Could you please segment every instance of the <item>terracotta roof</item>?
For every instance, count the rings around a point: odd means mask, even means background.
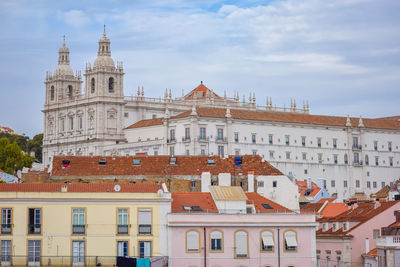
[[[371,197],[376,198],[387,198],[389,194],[390,190],[391,189],[389,185],[386,185],[374,194],[371,194]]]
[[[318,212],[323,205],[323,203],[308,203],[304,205],[301,205],[300,208],[301,212],[306,212],[304,211],[311,212],[316,212],[314,213]]]
[[[131,129],[135,128],[148,127],[152,126],[161,125],[163,124],[163,118],[154,118],[156,119],[152,119],[142,120],[137,122],[131,125],[124,129]]]
[[[254,203],[255,208],[257,213],[264,213],[283,212],[292,212],[291,210],[272,201],[264,197],[257,193],[253,192],[249,192],[245,193],[250,203]],[[268,204],[273,209],[268,209],[263,206],[263,204]]]
[[[1,169],[0,169],[0,173],[6,173]]]
[[[175,156],[176,160],[176,165],[170,165],[170,156],[117,156],[113,157],[97,156],[54,156],[53,161],[52,176],[72,177],[75,176],[124,176],[147,175],[158,175],[162,176],[177,175],[199,175],[203,172],[209,172],[213,175],[221,173],[230,173],[233,175],[246,174],[250,171],[254,171],[255,175],[283,175],[280,171],[265,161],[258,155],[242,155],[242,166],[235,166],[235,156],[230,156],[226,158],[221,158],[218,156]],[[99,159],[106,159],[106,165],[99,165]],[[62,164],[63,160],[69,160],[69,164],[66,168]],[[140,165],[134,165],[133,163],[134,158],[140,160]],[[215,164],[207,164],[210,158],[214,159]]]
[[[375,248],[371,250],[367,253],[362,255],[364,255],[373,257],[377,257],[377,248]]]
[[[52,183],[34,184],[23,183],[19,184],[4,184],[0,183],[0,192],[61,192],[63,186],[67,186],[67,192],[115,192],[114,187],[117,183],[106,183],[98,184],[94,183],[86,184],[83,183],[69,184]],[[121,187],[119,193],[123,193],[127,192],[132,193],[136,193],[147,192],[156,193],[161,187],[160,185],[150,184],[138,184],[122,183],[117,185]]]
[[[349,230],[344,233],[338,230],[339,231],[333,232],[331,228],[328,231],[322,232],[322,228],[317,231],[317,235],[339,235],[343,234],[347,235],[351,231],[368,221],[377,215],[383,212],[389,208],[399,203],[399,201],[393,201],[378,203],[374,201],[366,202],[359,203],[357,207],[354,208],[350,207],[350,209],[334,217],[330,218],[322,218],[317,221],[324,222],[359,222]]]
[[[292,123],[307,124],[345,127],[347,118],[345,117],[306,114],[283,112],[263,111],[236,109],[230,109],[232,119],[265,121],[275,122]],[[377,119],[373,119],[363,118],[363,123],[366,128],[381,129],[400,130],[400,121],[396,120],[379,118]],[[197,114],[200,117],[225,118],[226,110],[225,108],[196,107]],[[191,112],[190,110],[177,115],[170,119],[177,119],[190,116]],[[350,118],[353,127],[357,127],[359,122],[359,118]]]
[[[348,211],[348,206],[344,203],[328,203],[325,207],[321,212],[320,214],[324,217],[322,218],[333,218],[343,213],[344,212]]]
[[[184,100],[202,99],[206,98],[208,94],[212,94],[215,99],[223,99],[215,93],[210,89],[207,87],[202,83],[190,92],[184,96]]]
[[[317,203],[325,203],[325,201],[328,201],[330,203],[336,200],[336,198],[324,198],[320,199]]]
[[[180,212],[184,213],[193,212],[201,212],[218,213],[218,210],[214,202],[210,193],[200,192],[172,192],[172,201],[171,208],[172,212]],[[201,209],[192,209],[193,206],[199,206]],[[191,208],[189,209],[184,210],[184,206]]]
[[[214,200],[217,201],[224,201],[235,200],[233,201],[240,200],[247,200],[247,197],[244,192],[241,186],[211,186],[210,189],[212,195]]]
[[[297,186],[298,184],[299,193],[304,196],[309,197],[315,197],[322,189],[319,187],[313,182],[311,182],[311,188],[307,188],[307,182],[305,181],[296,181]]]

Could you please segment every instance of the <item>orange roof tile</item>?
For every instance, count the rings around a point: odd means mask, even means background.
[[[317,186],[314,182],[311,182],[311,188],[307,188],[307,182],[305,181],[296,181],[297,186],[298,184],[299,193],[302,195],[309,197],[315,197],[322,189]]]
[[[61,188],[66,185],[67,189],[67,192],[115,192],[114,187],[117,183],[103,183],[99,184],[93,183],[86,184],[82,183],[70,184],[53,183],[33,184],[26,183],[16,184],[10,184],[0,183],[0,192],[62,192]],[[118,185],[120,186],[120,193],[124,193],[127,192],[132,193],[136,193],[147,192],[156,193],[161,187],[160,185],[150,184],[138,184],[122,183]]]
[[[254,171],[256,175],[283,175],[280,171],[265,161],[258,155],[242,155],[242,166],[235,166],[235,156],[230,156],[226,158],[222,158],[218,156],[175,156],[177,163],[176,165],[170,165],[170,156],[113,156],[54,156],[53,161],[52,176],[60,177],[107,176],[120,176],[153,175],[165,176],[176,175],[199,175],[203,172],[209,172],[213,175],[221,173],[230,173],[233,175],[246,174],[250,171]],[[67,167],[63,167],[62,163],[63,159],[71,161]],[[103,158],[107,160],[106,165],[99,165],[98,161]],[[134,159],[139,159],[141,164],[137,165],[132,164]],[[215,164],[208,164],[208,158],[214,159]]]
[[[190,92],[184,96],[184,100],[202,99],[206,98],[208,94],[212,94],[213,95],[215,99],[222,99],[221,97],[208,88],[202,83]]]
[[[371,197],[376,198],[387,198],[389,194],[390,189],[391,189],[389,185],[386,185],[374,194],[371,194]]]
[[[320,214],[325,218],[332,218],[337,216],[343,213],[344,212],[348,211],[348,206],[344,203],[328,203],[325,207],[321,212]]]
[[[218,210],[214,202],[210,193],[200,192],[172,192],[172,198],[171,211],[176,213],[180,212],[184,213],[191,212],[201,212],[218,213]],[[186,206],[190,207],[195,206],[199,206],[201,210],[194,211],[192,210],[185,210],[183,207]]]
[[[315,115],[284,112],[262,111],[235,109],[231,109],[230,112],[233,119],[266,121],[275,122],[294,123],[305,124],[333,126],[345,127],[347,118],[343,117],[319,115]],[[363,122],[366,128],[400,130],[400,121],[380,118],[374,119],[363,118]],[[225,108],[196,107],[197,114],[200,117],[225,118],[226,110]],[[191,112],[190,110],[177,115],[170,119],[177,119],[190,116]],[[359,118],[351,118],[351,123],[354,127],[358,127]],[[150,122],[146,122],[151,124]]]
[[[320,199],[317,203],[325,203],[325,201],[328,201],[330,203],[336,200],[336,198],[324,198]]]
[[[377,248],[375,248],[371,250],[366,254],[362,254],[365,255],[373,257],[377,257]]]
[[[163,118],[153,118],[155,119],[151,119],[143,120],[139,121],[131,125],[124,129],[131,129],[135,128],[148,127],[152,126],[161,125],[163,124]]]
[[[253,203],[255,207],[257,213],[263,213],[284,212],[292,212],[291,210],[272,201],[264,197],[257,193],[253,192],[249,192],[245,193],[249,201],[247,202],[252,203]],[[261,204],[267,204],[273,208],[271,209],[267,209]]]

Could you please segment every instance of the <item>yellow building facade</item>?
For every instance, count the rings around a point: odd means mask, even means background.
[[[0,206],[2,214],[1,249],[2,253],[1,260],[1,265],[23,265],[40,266],[53,265],[115,265],[117,256],[148,257],[167,256],[166,244],[167,234],[166,215],[170,210],[171,198],[170,193],[164,191],[160,185],[129,184],[0,184]]]

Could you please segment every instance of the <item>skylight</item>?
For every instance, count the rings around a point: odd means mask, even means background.
[[[266,209],[274,209],[267,203],[263,203],[262,206]]]

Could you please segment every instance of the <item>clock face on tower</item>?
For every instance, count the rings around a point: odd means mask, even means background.
[[[119,192],[121,189],[120,185],[115,185],[114,187],[114,191]]]

